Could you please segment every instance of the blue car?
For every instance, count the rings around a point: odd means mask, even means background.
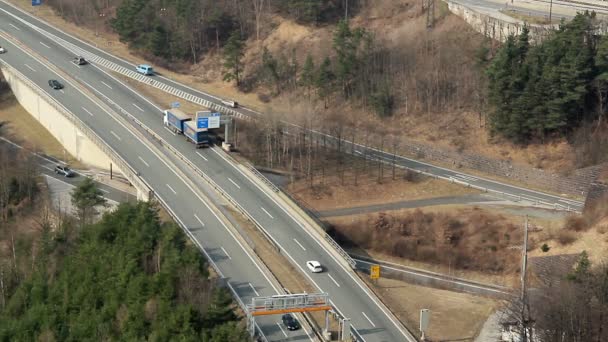
[[[136,69],[137,71],[138,72],[144,75],[153,75],[154,73],[153,69],[150,65],[142,64],[140,65],[138,65]]]

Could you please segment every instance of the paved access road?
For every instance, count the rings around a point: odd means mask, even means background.
[[[207,205],[160,157],[157,153],[140,142],[137,137],[78,89],[78,85],[69,83],[65,81],[34,59],[9,43],[2,43],[10,52],[0,55],[1,59],[17,69],[38,85],[54,99],[69,108],[98,135],[118,152],[152,186],[157,196],[167,202],[174,213],[194,236],[200,245],[218,266],[243,301],[248,302],[253,296],[264,295],[275,295],[277,291],[259,270],[257,266],[224,225],[217,218]],[[285,337],[284,330],[277,323],[279,318],[269,317],[258,320],[270,340],[279,340]],[[48,79],[59,79],[66,85],[62,91],[50,89],[47,84]],[[48,47],[46,43],[37,42],[40,46],[48,50],[45,55],[50,58],[52,53],[67,53],[56,48]],[[305,331],[301,330],[290,334],[294,339],[308,340]],[[6,31],[7,25],[4,16],[0,22],[0,28]],[[26,28],[18,28],[22,32],[26,32]]]
[[[377,300],[356,276],[340,262],[284,208],[276,202],[266,189],[259,187],[228,160],[218,148],[197,150],[182,137],[175,135],[162,126],[161,110],[95,65],[77,66],[70,62],[72,54],[6,12],[13,12],[19,17],[32,19],[0,2],[0,28],[15,37],[87,87],[94,93],[112,100],[112,106],[127,111],[184,154],[236,200],[258,223],[264,227],[281,246],[284,254],[306,275],[319,291],[328,292],[335,306],[344,316],[348,317],[365,341],[414,341],[413,337],[399,327],[390,315],[378,304]],[[270,295],[276,293],[240,246],[215,217],[213,212],[192,191],[157,154],[144,145],[128,130],[75,89],[80,86],[66,82],[66,88],[62,91],[51,90],[46,84],[48,79],[59,77],[12,45],[6,43],[8,52],[0,57],[18,69],[73,112],[99,135],[139,172],[190,230],[216,263],[245,302],[254,295]],[[278,323],[281,317],[267,317],[259,321],[270,340],[298,340],[307,338],[302,331],[286,332]],[[325,273],[311,274],[304,269],[305,260],[319,260],[325,268]]]
[[[46,177],[50,177],[67,184],[72,188],[79,185],[78,184],[82,181],[85,176],[77,171],[75,177],[65,177],[54,172],[55,166],[59,164],[64,165],[64,163],[58,160],[54,160],[53,158],[34,153],[32,153],[39,168],[40,173]],[[137,200],[136,196],[111,186],[98,182],[94,182],[99,190],[104,194],[103,196],[108,200],[118,203],[135,201]],[[5,145],[9,148],[14,149],[22,149],[22,147],[15,143],[4,138],[0,138],[0,144]]]
[[[487,189],[491,192],[498,192],[507,194],[519,199],[528,200],[534,203],[539,201],[551,206],[558,206],[564,209],[569,208],[576,211],[582,210],[583,202],[511,185],[475,176],[471,176],[460,172],[438,167],[409,158],[397,156],[397,165],[423,171],[441,177],[453,177],[457,180],[467,179],[467,183]],[[60,31],[31,16],[8,5],[4,0],[0,0],[0,8],[4,10],[0,15],[4,15],[9,13],[27,23],[34,25],[67,41],[121,66],[134,69],[134,65],[105,52],[101,48],[97,48]],[[523,6],[529,4],[534,4],[542,7],[543,3],[548,3],[549,0],[516,0],[512,3],[499,0],[458,0],[467,5],[486,8],[495,13],[505,6]],[[221,99],[217,96],[199,91],[165,77],[158,75],[151,78],[156,81],[178,89],[187,94],[202,98],[213,103],[221,105]],[[356,149],[358,153],[370,156],[378,156],[384,160],[392,159],[392,154],[381,152],[375,149],[357,145]],[[577,10],[584,10],[592,5],[581,5],[561,0],[554,0],[554,13],[556,10],[556,6],[560,5],[567,8],[569,15],[573,15]],[[253,117],[264,115],[251,109],[241,106],[235,110],[245,115]],[[35,45],[40,45],[37,41],[44,38],[39,34],[34,34],[31,41]],[[604,13],[600,6],[593,5],[594,10]],[[539,11],[543,12],[547,8],[540,8]],[[11,25],[19,25],[14,20]],[[318,136],[326,135],[318,132]],[[604,12],[608,13],[608,9]]]

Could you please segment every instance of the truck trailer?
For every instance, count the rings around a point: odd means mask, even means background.
[[[170,129],[176,133],[183,134],[185,129],[184,123],[193,119],[188,115],[182,111],[177,109],[164,110],[164,124]]]
[[[196,148],[199,148],[209,146],[209,134],[207,129],[198,129],[196,122],[190,121],[186,121],[184,124],[184,129],[183,133],[187,138],[190,141],[195,144]]]

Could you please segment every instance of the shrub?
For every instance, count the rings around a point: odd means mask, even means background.
[[[573,215],[567,218],[565,224],[565,229],[573,231],[578,231],[576,232],[587,230],[589,227],[585,218],[581,216],[577,216]]]
[[[563,245],[567,245],[572,243],[577,240],[576,234],[574,232],[567,230],[561,230],[558,234],[557,240]]]
[[[547,243],[543,244],[541,247],[541,251],[546,253],[547,252],[551,249],[550,248]]]

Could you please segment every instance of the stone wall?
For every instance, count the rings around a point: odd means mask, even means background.
[[[460,17],[474,29],[485,36],[494,40],[504,42],[509,35],[518,35],[521,31],[523,27],[524,23],[506,21],[475,10],[462,4],[451,0],[444,0],[447,4],[450,12]],[[527,24],[530,31],[530,39],[533,41],[541,40],[549,34],[552,26],[533,25]]]
[[[590,185],[596,178],[603,166],[600,165],[574,171],[571,175],[566,176],[527,166],[515,164],[506,160],[498,160],[476,154],[445,150],[413,142],[403,141],[400,150],[406,154],[421,159],[446,164],[453,169],[463,168],[479,171],[486,174],[508,179],[512,179],[538,189],[545,189],[554,193],[581,196],[585,195]]]

